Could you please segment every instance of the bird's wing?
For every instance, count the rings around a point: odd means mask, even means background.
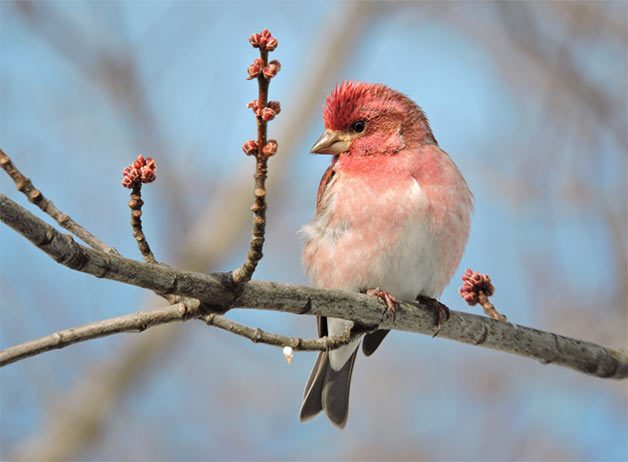
[[[333,169],[334,165],[330,165],[325,172],[321,179],[318,190],[317,194],[316,207],[316,211],[317,215],[321,213],[322,205],[322,199],[325,192],[335,173]]]

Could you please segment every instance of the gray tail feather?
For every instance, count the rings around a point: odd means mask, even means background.
[[[301,407],[300,416],[301,421],[309,420],[323,410],[334,424],[340,428],[345,426],[348,416],[349,393],[353,368],[358,349],[357,348],[339,372],[332,369],[329,362],[328,352],[321,352],[318,356],[312,372],[305,389],[303,403]]]

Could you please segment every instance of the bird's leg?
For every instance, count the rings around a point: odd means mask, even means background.
[[[435,321],[436,330],[433,336],[434,337],[438,334],[442,326],[443,322],[448,320],[450,316],[449,308],[435,300],[429,297],[422,295],[418,295],[416,299],[419,302],[424,306],[434,311],[436,320]]]
[[[375,296],[383,300],[386,304],[386,312],[391,313],[393,321],[395,321],[396,317],[396,308],[399,307],[399,302],[394,296],[387,292],[378,288],[369,288],[364,291],[365,294]]]

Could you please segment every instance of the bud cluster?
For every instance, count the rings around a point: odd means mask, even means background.
[[[274,51],[278,45],[278,41],[272,35],[268,29],[264,29],[262,32],[253,34],[249,37],[249,41],[254,48],[260,48],[261,50]]]
[[[259,143],[266,138],[266,123],[273,120],[281,111],[281,104],[277,101],[269,101],[264,104],[267,99],[269,80],[277,75],[281,68],[279,61],[275,60],[267,62],[268,52],[273,51],[277,46],[277,41],[266,28],[262,32],[253,34],[248,38],[252,46],[260,49],[260,57],[256,58],[249,66],[247,70],[248,75],[247,80],[258,78],[260,89],[259,99],[251,100],[247,105],[253,112],[258,119],[258,123],[262,131],[258,140],[248,140],[242,146],[243,152],[247,155],[252,155],[256,156],[261,155],[266,158],[270,157],[276,154],[278,145],[276,140],[269,140],[261,147]]]
[[[265,121],[269,121],[275,119],[276,115],[280,113],[281,109],[280,103],[277,101],[269,101],[264,108],[260,109],[258,100],[251,100],[247,105],[248,108],[252,109],[256,116],[261,117]]]
[[[137,159],[132,163],[123,169],[123,176],[122,183],[123,187],[131,189],[137,182],[146,183],[153,182],[156,178],[156,164],[153,158],[145,158],[141,155],[138,155]]]
[[[258,143],[254,140],[247,140],[242,146],[243,152],[247,155],[257,155],[258,151]],[[268,140],[264,146],[262,150],[263,154],[267,157],[270,157],[276,154],[277,150],[278,144],[276,140]]]
[[[476,272],[468,268],[462,276],[463,285],[459,288],[459,292],[463,299],[471,306],[476,305],[479,301],[479,295],[481,291],[487,296],[493,295],[495,290],[488,275]]]
[[[247,80],[251,80],[257,77],[261,74],[268,80],[272,79],[281,69],[281,64],[276,60],[270,61],[268,65],[264,65],[264,61],[260,58],[256,58],[249,66],[247,70],[248,75]]]
[[[278,60],[272,60],[274,61],[270,61],[268,65],[263,68],[263,74],[265,78],[269,80],[276,76],[279,71],[281,70],[281,66]]]

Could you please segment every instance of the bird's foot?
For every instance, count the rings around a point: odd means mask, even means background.
[[[435,315],[435,324],[436,330],[432,337],[434,337],[438,334],[442,326],[443,322],[448,320],[450,316],[450,312],[449,308],[444,305],[440,303],[436,300],[426,296],[420,295],[415,299],[419,302],[424,306],[434,311]]]
[[[394,296],[387,292],[378,288],[370,288],[365,290],[365,294],[378,297],[384,301],[386,305],[386,312],[390,313],[394,322],[396,319],[396,310],[400,305],[398,300]]]

